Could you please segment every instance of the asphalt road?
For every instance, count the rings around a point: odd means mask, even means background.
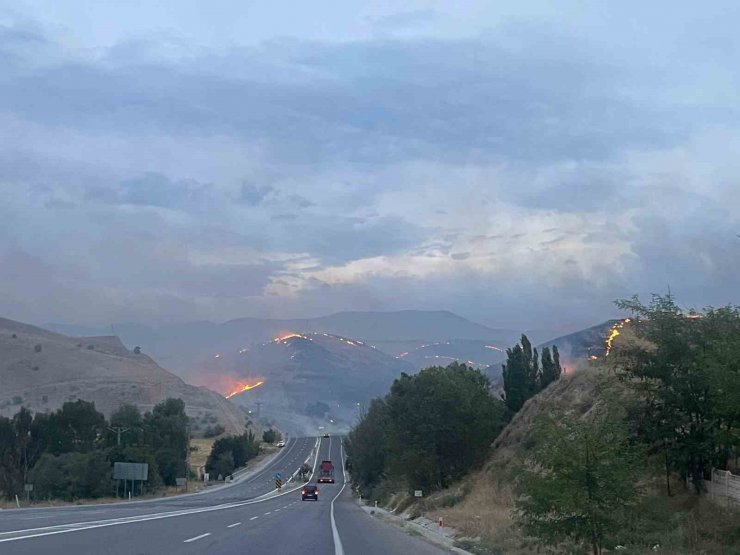
[[[356,505],[345,482],[341,463],[343,452],[340,438],[320,439],[317,461],[328,459],[334,461],[336,484],[319,484],[319,501],[301,501],[300,484],[289,484],[279,493],[274,490],[273,479],[276,470],[286,476],[292,474],[309,455],[317,442],[316,438],[299,438],[288,443],[279,456],[260,472],[241,483],[220,490],[147,503],[141,502],[73,508],[11,510],[0,513],[0,554],[154,554],[181,553],[290,555],[296,553],[366,555],[416,554],[437,555],[446,551],[369,516]]]

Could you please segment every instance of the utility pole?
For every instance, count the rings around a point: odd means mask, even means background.
[[[130,428],[122,427],[118,426],[120,427],[108,427],[107,429],[111,431],[117,435],[117,446],[121,446],[121,435],[126,432],[130,430]]]

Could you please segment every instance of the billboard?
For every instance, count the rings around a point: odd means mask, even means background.
[[[144,481],[148,480],[148,463],[114,462],[113,475],[113,479],[122,480],[133,480]]]

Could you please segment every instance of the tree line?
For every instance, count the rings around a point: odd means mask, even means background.
[[[512,414],[518,412],[527,400],[546,388],[551,383],[560,378],[562,371],[559,352],[557,346],[553,345],[552,350],[547,346],[542,349],[541,361],[537,349],[533,348],[527,336],[523,334],[519,343],[506,351],[507,359],[503,366],[504,401]]]
[[[672,296],[655,295],[647,306],[634,297],[616,304],[636,316],[629,328],[633,338],[619,343],[612,351],[610,368],[626,388],[597,390],[592,408],[582,415],[570,407],[551,407],[538,416],[530,430],[530,441],[535,447],[523,456],[514,478],[518,496],[516,516],[526,533],[549,545],[587,545],[595,555],[620,543],[640,544],[651,531],[643,519],[643,504],[649,497],[639,484],[662,465],[667,495],[675,495],[670,477],[678,475],[678,484],[690,483],[695,494],[703,493],[712,468],[725,469],[740,453],[740,307],[709,308],[700,313],[682,311]]]
[[[385,397],[373,400],[357,424],[351,431],[345,444],[348,459],[347,465],[353,476],[353,481],[363,494],[369,495],[386,481],[402,484],[410,491],[418,489],[428,491],[446,487],[484,461],[491,443],[503,425],[506,411],[504,403],[490,394],[490,381],[479,371],[455,362],[446,367],[429,367],[414,375],[403,374],[393,384]]]
[[[0,495],[8,498],[24,493],[24,484],[34,484],[33,496],[37,498],[59,498],[68,500],[100,497],[114,494],[117,488],[111,473],[113,462],[141,462],[149,464],[148,490],[154,490],[164,485],[175,485],[177,477],[185,477],[187,452],[189,447],[188,421],[183,400],[170,398],[163,401],[144,414],[135,405],[123,405],[107,419],[95,407],[95,403],[82,400],[66,403],[56,411],[48,413],[33,413],[23,406],[12,418],[0,417]]]

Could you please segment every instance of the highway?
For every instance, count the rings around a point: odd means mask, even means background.
[[[256,554],[285,555],[303,553],[344,555],[406,554],[438,555],[447,551],[373,518],[356,505],[345,482],[343,467],[343,448],[340,438],[292,438],[278,456],[257,473],[234,485],[201,493],[152,501],[58,508],[7,510],[0,513],[0,554],[158,554],[173,553]],[[311,466],[327,458],[334,462],[336,484],[319,484],[319,501],[301,501],[300,483],[289,482],[277,493],[273,480],[276,471],[288,478],[312,453]]]

